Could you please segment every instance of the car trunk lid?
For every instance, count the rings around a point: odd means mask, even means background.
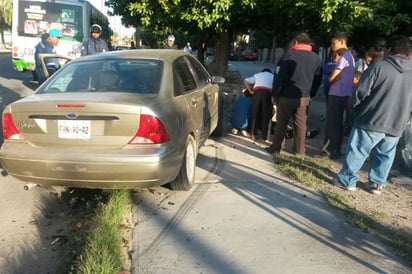
[[[28,142],[35,146],[57,147],[61,148],[67,145],[68,150],[72,146],[108,149],[113,149],[125,146],[134,136],[139,128],[140,118],[143,108],[149,110],[150,101],[149,96],[139,96],[128,94],[112,94],[106,93],[102,94],[82,93],[74,94],[35,95],[24,99],[12,105],[11,113],[15,124]]]

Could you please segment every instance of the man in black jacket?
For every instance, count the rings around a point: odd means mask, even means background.
[[[97,53],[109,51],[107,43],[101,38],[102,30],[101,26],[97,24],[93,24],[90,28],[90,37],[86,40],[83,43],[81,50],[81,56],[96,54]]]
[[[356,114],[352,130],[349,138],[345,157],[341,171],[338,173],[334,183],[354,192],[359,177],[357,173],[374,148],[374,152],[371,158],[371,164],[368,176],[368,183],[370,191],[375,194],[381,194],[382,189],[386,186],[389,173],[395,156],[397,144],[404,130],[412,112],[412,60],[407,57],[412,52],[411,45],[407,37],[402,35],[397,35],[390,38],[388,42],[390,55],[380,62],[376,63],[363,73],[352,98],[351,105]]]
[[[273,82],[272,95],[272,103],[277,105],[277,122],[272,145],[266,150],[271,153],[278,153],[282,148],[289,120],[293,117],[294,139],[294,153],[303,155],[305,152],[305,143],[307,131],[307,113],[311,97],[314,97],[321,82],[321,63],[319,57],[312,50],[311,40],[308,34],[304,32],[300,32],[294,36],[290,44],[291,46],[282,59],[277,77]]]

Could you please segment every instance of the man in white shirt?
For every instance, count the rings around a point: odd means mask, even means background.
[[[257,131],[260,127],[262,134],[262,139],[265,140],[267,139],[269,127],[269,122],[272,117],[273,106],[271,100],[271,94],[273,83],[274,76],[270,69],[266,68],[260,72],[249,77],[244,80],[244,84],[247,90],[253,95],[251,111],[251,136],[252,140],[256,140]]]

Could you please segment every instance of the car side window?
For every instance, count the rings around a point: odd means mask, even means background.
[[[196,82],[191,71],[186,62],[183,58],[179,58],[174,61],[173,65],[174,77],[174,82],[175,96],[177,96],[184,93],[187,93],[195,89],[196,89]]]
[[[194,58],[188,58],[190,63],[194,70],[197,77],[197,79],[199,87],[202,87],[206,85],[211,82],[211,78],[209,74],[201,64]]]

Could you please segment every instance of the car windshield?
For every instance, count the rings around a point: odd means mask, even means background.
[[[69,63],[66,65],[37,92],[39,94],[44,94],[74,92],[125,92],[143,94],[157,94],[159,91],[160,83],[159,79],[162,79],[162,72],[163,62],[158,60],[138,59],[105,59],[105,60],[78,62]]]

